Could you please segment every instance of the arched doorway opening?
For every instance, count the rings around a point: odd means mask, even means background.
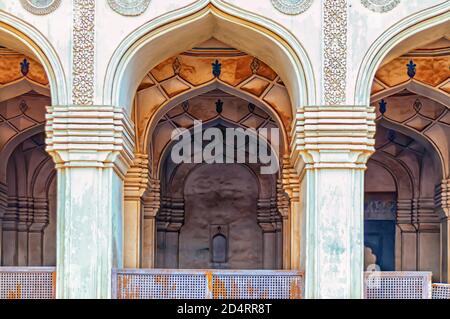
[[[67,99],[64,74],[56,54],[51,46],[41,34],[31,26],[1,10],[0,12],[0,130],[0,266],[22,267],[35,266],[56,266],[56,176],[53,162],[45,150],[45,121],[46,107],[52,104],[65,104]]]
[[[271,21],[219,1],[197,1],[166,17],[149,22],[123,41],[112,58],[106,74],[103,103],[125,107],[135,123],[136,141],[136,161],[125,178],[124,219],[124,268],[187,267],[216,268],[247,268],[242,275],[263,281],[265,274],[250,275],[255,268],[300,270],[300,214],[292,209],[299,208],[297,186],[299,178],[290,163],[290,136],[298,108],[315,102],[315,84],[310,62],[301,45],[287,30]],[[169,190],[173,179],[164,177],[165,150],[169,150],[171,132],[177,128],[192,129],[193,118],[198,118],[217,129],[223,127],[255,128],[273,125],[279,129],[280,149],[276,162],[283,169],[262,180],[251,166],[228,164],[229,176],[226,182],[217,172],[222,167],[212,168],[214,164],[200,165],[190,170],[183,182],[177,185],[181,191],[179,198],[166,200],[174,194]],[[195,205],[199,203],[211,203],[211,195],[195,192],[202,183],[195,176],[204,176],[225,202],[231,203],[237,192],[225,188],[236,184],[237,175],[249,176],[244,194],[250,194],[245,201],[221,216],[222,204],[214,207]],[[237,233],[247,223],[251,223],[253,247],[259,247],[253,258],[243,257],[250,248]],[[286,276],[297,283],[282,285],[285,290],[297,290],[303,274],[294,270]],[[188,237],[198,233],[202,234],[197,245],[185,247],[184,235]],[[205,220],[205,207],[214,210],[206,231],[198,220]],[[184,257],[194,250],[200,254],[198,258],[188,260]],[[236,212],[248,207],[241,218]],[[261,180],[267,193],[262,197]],[[273,272],[275,280],[281,275]],[[172,275],[178,271],[164,272]],[[213,276],[206,275],[214,283]],[[201,270],[204,275],[209,272]]]
[[[156,158],[160,158],[160,180],[161,206],[156,216],[157,232],[156,268],[176,268],[199,269],[208,268],[231,269],[281,269],[283,265],[283,250],[288,251],[288,241],[283,248],[283,219],[288,220],[288,216],[283,216],[280,211],[277,198],[279,174],[278,167],[269,174],[265,173],[261,166],[266,165],[258,161],[252,163],[238,162],[239,150],[244,150],[246,159],[252,156],[249,144],[257,141],[257,137],[249,135],[242,146],[227,135],[235,133],[234,129],[242,130],[267,128],[276,128],[277,124],[264,110],[247,101],[219,90],[214,90],[191,99],[170,110],[158,124],[153,134],[151,148]],[[174,142],[167,139],[167,132],[175,127],[195,130],[194,121],[203,121],[202,129],[205,135],[210,129],[223,133],[223,147],[218,148],[222,153],[219,161],[215,163],[195,162],[175,164],[171,158]],[[216,262],[214,258],[216,254],[214,240],[219,235],[219,239],[225,239],[226,252],[222,251],[219,255],[225,254],[223,263]],[[218,108],[218,100],[222,102],[222,110]],[[152,239],[144,233],[144,241]],[[203,151],[207,148],[208,142],[204,142]],[[277,167],[279,159],[274,157]],[[192,154],[193,160],[197,154]]]
[[[383,270],[412,271],[432,271],[434,281],[448,281],[446,267],[448,234],[446,230],[448,217],[446,205],[440,199],[445,190],[448,178],[450,124],[449,119],[450,97],[448,89],[450,50],[450,41],[448,35],[448,22],[438,22],[423,30],[403,38],[400,44],[381,49],[376,71],[373,79],[371,91],[371,103],[376,106],[377,116],[376,151],[368,163],[365,184],[365,229],[366,267],[374,263]],[[434,19],[430,18],[419,25],[431,24]],[[362,93],[356,98],[363,98]]]
[[[210,220],[202,243],[204,247],[198,248],[203,267],[231,267],[277,269],[291,267],[290,219],[286,202],[281,200],[287,196],[281,184],[283,157],[289,156],[289,134],[293,119],[289,95],[284,83],[276,72],[263,62],[212,37],[189,50],[162,62],[146,74],[138,89],[134,111],[140,148],[148,159],[149,165],[148,169],[153,184],[143,192],[143,205],[142,266],[147,267],[158,267],[175,268],[200,266],[195,262],[184,262],[185,251],[193,248],[181,246],[189,225],[183,229],[185,221],[191,221],[190,217],[195,215],[190,206],[185,212],[185,202],[194,197],[196,186],[191,184],[190,176],[203,169],[193,167],[176,179],[177,173],[190,165],[182,165],[176,169],[167,162],[173,131],[179,129],[193,130],[196,122],[201,122],[205,129],[212,128],[223,132],[230,128],[261,130],[277,129],[277,141],[272,141],[272,131],[268,134],[269,145],[276,144],[277,150],[275,158],[277,169],[266,176],[261,176],[258,166],[245,168],[253,172],[255,182],[246,186],[255,191],[239,205],[232,195],[223,197],[222,209],[209,196],[204,198],[214,206],[203,205],[202,214],[206,214],[205,207],[220,215],[219,211],[229,205],[229,215]],[[212,264],[213,250],[214,224],[229,232],[227,263],[220,265]],[[217,169],[206,169],[211,175],[211,193],[222,194],[221,187],[239,189],[239,175],[237,166],[232,169],[233,175],[216,175]],[[242,226],[234,227],[246,212],[254,234],[252,241],[258,248],[252,263],[248,261],[232,262],[249,253],[247,257],[253,254],[251,247],[247,240],[235,240]],[[246,245],[244,252],[234,253]],[[180,191],[176,197],[174,188]],[[203,227],[197,224],[197,231]],[[168,167],[175,169],[169,173]],[[214,167],[214,163],[205,165]],[[225,176],[230,181],[224,182]]]

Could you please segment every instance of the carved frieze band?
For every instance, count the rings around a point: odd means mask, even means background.
[[[78,105],[93,105],[94,97],[94,68],[95,46],[95,0],[74,0],[73,43],[73,82],[72,86],[73,92],[73,104]]]
[[[347,7],[347,0],[324,0],[323,5],[323,60],[324,64],[323,85],[325,105],[340,105],[344,104],[346,100],[347,54],[347,20],[348,16]]]

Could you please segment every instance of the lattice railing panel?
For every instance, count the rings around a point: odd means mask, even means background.
[[[432,287],[432,299],[450,299],[450,284],[433,284]]]
[[[301,273],[293,271],[220,271],[160,270],[113,270],[113,298],[122,299],[236,299],[301,299],[303,290],[303,277]]]
[[[213,276],[213,290],[212,288],[213,299],[300,299],[302,295],[302,279],[300,276],[290,275],[271,274],[263,275],[248,275],[222,274],[218,273]]]
[[[0,299],[55,299],[55,287],[56,277],[54,268],[4,268],[0,267]]]
[[[364,298],[369,299],[431,299],[431,272],[369,272],[365,274]]]
[[[167,274],[165,273],[152,276],[141,274],[119,274],[117,277],[117,298],[122,299],[203,299],[206,293],[206,286],[204,276],[198,275],[194,275],[190,276],[182,274]]]

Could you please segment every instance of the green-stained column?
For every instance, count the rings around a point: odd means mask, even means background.
[[[373,108],[361,106],[321,106],[317,107],[307,107],[298,112],[293,144],[292,162],[302,177],[300,183],[301,249],[301,264],[305,274],[305,298],[363,298],[364,235],[363,230],[364,212],[363,208],[364,196],[364,177],[365,165],[373,150],[375,129]]]
[[[122,110],[107,106],[56,106],[48,108],[47,123],[47,150],[53,157],[56,164],[58,177],[57,234],[57,298],[75,298],[79,299],[92,298],[111,298],[111,268],[121,267],[123,262],[122,232],[123,226],[123,179],[133,159],[133,128],[131,122]]]

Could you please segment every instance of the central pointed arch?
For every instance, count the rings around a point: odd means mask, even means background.
[[[198,43],[205,41],[212,37],[250,54],[256,57],[270,66],[281,76],[288,89],[294,114],[297,108],[306,105],[315,105],[315,81],[312,67],[306,52],[298,41],[288,30],[268,19],[235,7],[220,0],[201,0],[193,4],[152,20],[129,35],[118,47],[109,63],[105,81],[103,100],[105,104],[124,107],[130,113],[134,94],[145,73],[162,61],[168,58],[191,48]]]

